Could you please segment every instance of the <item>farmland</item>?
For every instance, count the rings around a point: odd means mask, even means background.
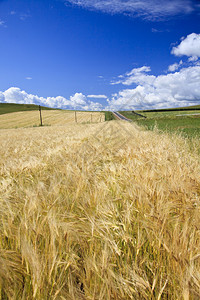
[[[24,104],[8,103],[0,103],[0,115],[14,112],[23,111],[31,111],[38,110],[38,105],[28,104]],[[52,110],[52,108],[46,107],[42,107],[42,109],[47,110]]]
[[[200,262],[200,166],[197,144],[191,149],[186,139],[152,131],[145,131],[135,124],[126,122],[111,121],[93,124],[68,123],[64,125],[0,130],[0,211],[0,264],[0,299],[147,299],[198,299],[200,292],[200,280],[199,276]]]
[[[147,118],[143,118],[134,114],[130,111],[126,111],[120,112],[125,116],[140,125],[145,127],[145,129],[151,130],[155,127],[160,130],[165,132],[169,132],[181,134],[186,137],[190,137],[191,138],[196,137],[200,138],[200,110],[183,110],[179,111],[179,110],[166,111],[155,111],[151,112],[145,111],[139,111],[137,112]]]
[[[35,127],[39,126],[40,122],[40,116],[38,111],[17,111],[19,112],[14,112],[0,115],[0,129],[18,128],[25,127]],[[59,125],[64,125],[68,123],[72,123],[75,122],[75,112],[71,111],[57,110],[42,110],[42,117],[44,126]],[[76,112],[76,118],[78,123],[89,122],[102,122],[106,119],[104,113],[94,112],[91,113],[87,112]]]

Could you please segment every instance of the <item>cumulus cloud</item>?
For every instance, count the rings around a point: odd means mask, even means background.
[[[84,110],[96,111],[100,111],[104,109],[103,108],[102,104],[101,104],[98,102],[94,102],[90,101],[87,105],[84,106]]]
[[[107,96],[105,95],[87,95],[88,98],[92,98],[101,99],[107,99]]]
[[[196,62],[198,60],[198,56],[192,56],[188,58],[188,62]]]
[[[176,56],[184,56],[184,55],[189,57],[189,61],[194,61],[198,59],[199,56],[200,58],[200,34],[193,33],[184,38],[183,38],[181,42],[177,47],[173,47],[172,51],[170,52]]]
[[[130,85],[134,83],[137,84],[145,84],[148,80],[149,84],[153,82],[154,81],[156,77],[152,75],[147,75],[151,70],[152,69],[148,66],[144,66],[140,68],[135,68],[128,72],[124,75],[119,75],[118,78],[120,78],[119,80],[110,82],[113,85],[120,84],[120,83],[124,85]]]
[[[168,71],[173,72],[179,69],[179,68],[183,63],[182,59],[179,63],[175,63],[171,65],[168,67]]]
[[[191,105],[200,104],[200,63],[198,59],[200,56],[200,34],[193,33],[182,39],[181,42],[177,47],[173,47],[171,53],[177,56],[185,55],[189,57],[188,59],[189,65],[181,60],[169,66],[167,71],[172,72],[165,75],[153,76],[155,75],[150,74],[151,70],[150,66],[144,66],[139,68],[135,68],[123,75],[119,75],[117,80],[111,82],[112,85],[121,84],[127,86],[134,86],[134,88],[123,89],[117,93],[112,95],[111,99],[108,102],[107,110],[122,110],[147,109],[154,108],[177,107]],[[188,67],[182,67],[187,65]]]
[[[106,95],[97,94],[95,95],[85,95],[81,93],[76,93],[67,99],[61,96],[53,97],[42,97],[28,93],[16,87],[12,87],[3,92],[0,92],[0,102],[9,103],[34,104],[48,106],[54,108],[70,109],[89,110],[120,110],[127,109],[127,110],[140,109],[174,107],[200,104],[200,62],[197,57],[200,57],[200,49],[199,44],[200,34],[194,34],[194,33],[183,38],[180,44],[172,49],[172,53],[178,56],[187,55],[189,63],[183,62],[182,60],[169,66],[168,69],[172,73],[156,76],[151,74],[151,68],[148,66],[143,66],[139,68],[134,68],[130,71],[122,75],[119,75],[116,80],[111,82],[112,85],[118,85],[120,84],[127,87],[112,95],[109,100]],[[108,104],[105,109],[100,102],[94,102],[90,99],[107,99]]]
[[[171,73],[172,72],[176,71],[179,67],[179,64],[177,63],[175,63],[171,65],[168,67],[168,69]]]
[[[163,0],[107,0],[65,0],[65,4],[68,5],[70,4],[68,3],[92,10],[96,10],[112,14],[118,14],[120,13],[128,15],[137,16],[141,16],[146,19],[152,20],[156,19],[160,19],[171,16],[174,16],[178,14],[187,14],[199,8],[198,7],[193,0],[173,0],[169,1]]]
[[[54,108],[70,109],[89,110],[102,110],[102,106],[100,103],[96,103],[87,99],[87,97],[81,93],[75,93],[72,97],[71,95],[69,100],[64,97],[60,96],[54,97],[40,97],[36,95],[30,94],[24,91],[17,87],[12,87],[3,92],[0,92],[0,102],[8,103],[29,104],[41,105]]]
[[[155,108],[176,107],[190,105],[200,104],[200,66],[191,66],[193,67],[184,68],[177,72],[168,74],[166,75],[154,76],[152,81],[152,75],[144,74],[141,78],[141,82],[137,76],[138,87],[131,89],[126,89],[122,90],[118,93],[114,94],[108,102],[107,110],[134,109]]]
[[[77,93],[73,96],[70,96],[70,101],[74,107],[79,106],[86,105],[86,96],[81,93]]]

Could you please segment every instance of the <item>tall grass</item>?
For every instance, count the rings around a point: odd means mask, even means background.
[[[200,289],[200,166],[196,143],[192,153],[186,139],[176,136],[172,139],[167,135],[143,131],[131,124],[112,121],[104,124],[86,124],[0,131],[1,148],[0,153],[0,275],[0,299],[142,299],[199,299]]]

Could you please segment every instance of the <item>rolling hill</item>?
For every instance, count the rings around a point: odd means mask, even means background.
[[[38,110],[38,105],[30,104],[24,104],[8,103],[0,103],[0,115],[14,112],[25,111],[31,111]],[[44,110],[55,110],[52,108],[42,106],[40,107]]]

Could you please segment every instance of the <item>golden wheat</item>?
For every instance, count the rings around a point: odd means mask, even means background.
[[[17,112],[0,115],[0,129],[18,128],[25,127],[31,127],[40,125],[40,118],[39,111],[28,111],[26,112]],[[64,125],[70,123],[75,123],[75,112],[71,111],[55,110],[42,110],[42,114],[43,124],[48,126],[53,125]],[[79,123],[94,123],[101,122],[105,121],[105,114],[98,112],[76,112],[76,121]]]
[[[97,124],[69,124],[65,126],[57,126],[38,128],[0,130],[1,149],[0,154],[0,182],[1,186],[0,197],[0,291],[1,299],[114,299],[199,299],[200,289],[200,166],[196,148],[191,151],[191,145],[183,138],[155,132],[146,132],[134,125],[116,121]]]

